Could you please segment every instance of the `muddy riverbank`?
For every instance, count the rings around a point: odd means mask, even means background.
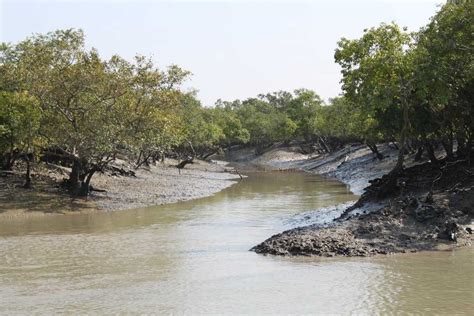
[[[233,169],[222,163],[210,163],[199,160],[179,172],[173,165],[177,162],[173,160],[167,160],[165,163],[135,170],[135,176],[121,176],[109,172],[96,174],[92,180],[93,187],[106,192],[93,192],[89,198],[73,198],[64,191],[60,186],[61,181],[68,176],[69,169],[52,165],[37,166],[33,172],[34,189],[21,189],[24,180],[21,172],[17,171],[0,174],[0,218],[23,218],[48,215],[71,214],[121,210],[186,201],[212,195],[234,184],[241,177],[232,173]]]
[[[396,162],[396,150],[384,144],[380,149],[385,158],[378,161],[365,146],[352,146],[325,157],[314,157],[300,154],[293,148],[274,149],[255,160],[268,168],[289,169],[300,169],[330,177],[335,178],[348,185],[353,192],[362,196],[358,202],[341,213],[341,217],[332,222],[295,228],[273,236],[251,249],[257,253],[279,255],[354,256],[411,252],[423,250],[433,250],[448,249],[471,245],[474,213],[474,168],[467,166],[467,162],[449,163],[439,166],[433,166],[428,163],[414,163],[412,157],[407,157],[408,162],[407,167],[399,177],[400,183],[392,192],[383,195],[375,194],[385,180],[376,180],[391,170]]]
[[[303,154],[298,146],[278,146],[268,149],[263,155],[255,155],[253,148],[244,148],[231,151],[224,159],[231,161],[233,165],[242,170],[250,169],[267,171],[274,170],[300,170],[336,179],[349,186],[349,188],[355,195],[361,195],[369,184],[369,181],[382,176],[390,171],[395,165],[398,152],[396,149],[386,144],[382,144],[378,146],[380,152],[384,157],[383,161],[376,159],[368,147],[364,145],[357,144],[346,147],[328,155],[308,154]],[[415,164],[412,160],[408,159],[406,165],[409,167]]]

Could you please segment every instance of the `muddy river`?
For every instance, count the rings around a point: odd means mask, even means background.
[[[281,230],[333,216],[330,207],[321,212],[321,217],[310,215],[307,211],[353,200],[354,196],[340,183],[301,173],[259,173],[209,198],[163,206],[119,212],[36,218],[26,221],[14,220],[0,223],[0,314],[26,314],[77,313],[100,314],[108,313],[155,314],[289,314],[313,313],[328,314],[383,314],[406,313],[469,314],[474,311],[474,252],[472,248],[457,251],[424,253],[370,258],[283,258],[257,255],[248,249]]]

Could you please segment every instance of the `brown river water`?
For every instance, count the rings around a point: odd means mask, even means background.
[[[353,200],[353,196],[343,184],[303,173],[258,173],[209,198],[169,205],[119,212],[35,218],[27,221],[14,220],[0,223],[0,314],[182,314],[447,314],[474,314],[474,248],[453,251],[435,252],[365,258],[286,258],[258,255],[247,250],[277,232],[300,225],[321,221],[334,215],[330,207],[314,215],[307,211]]]

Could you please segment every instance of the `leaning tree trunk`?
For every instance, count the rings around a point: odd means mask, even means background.
[[[203,155],[201,158],[203,160],[205,160],[211,156],[215,154],[220,150],[218,149],[216,149],[208,153]]]
[[[149,166],[149,160],[152,156],[153,153],[144,154],[141,150],[134,169],[136,170],[138,169],[143,165]]]
[[[91,188],[90,183],[93,176],[97,170],[98,169],[94,166],[88,171],[84,181],[81,182],[81,185],[78,196],[88,196],[91,190]]]
[[[384,156],[379,152],[376,144],[368,142],[367,145],[372,152],[376,157],[377,159],[382,160],[383,160]]]
[[[179,163],[176,167],[178,170],[180,175],[180,173],[181,169],[185,169],[183,168],[188,164],[193,164],[194,162],[193,163],[194,158],[190,158],[185,160],[184,160]]]
[[[323,153],[327,153],[328,155],[331,151],[331,150],[327,144],[322,136],[318,136],[316,140],[318,146],[322,152]]]
[[[192,142],[188,140],[187,143],[188,141],[188,145],[189,145],[191,150],[193,154],[193,158],[198,156],[197,155],[197,154],[193,146]]]

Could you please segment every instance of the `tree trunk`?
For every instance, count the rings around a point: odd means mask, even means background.
[[[77,196],[80,190],[81,184],[80,180],[83,169],[82,163],[78,160],[75,160],[73,163],[71,172],[68,180],[68,184],[70,193]]]
[[[453,147],[453,143],[454,142],[450,141],[443,140],[441,143],[446,153],[446,157],[448,161],[454,161]]]
[[[90,192],[90,183],[93,176],[97,170],[97,168],[96,167],[92,167],[92,168],[87,174],[84,181],[82,181],[79,193],[78,195],[81,196],[88,196]]]
[[[376,157],[377,159],[382,160],[383,160],[384,156],[379,152],[376,144],[374,143],[367,143],[367,145],[372,152]]]
[[[193,158],[190,158],[182,161],[176,166],[179,170],[184,168],[187,164],[193,164],[194,162],[193,163]]]
[[[397,164],[396,165],[392,171],[393,172],[397,173],[401,171],[402,171],[403,167],[405,150],[404,140],[398,152]]]
[[[405,155],[407,138],[410,127],[410,123],[408,109],[407,99],[405,99],[402,104],[403,114],[403,124],[400,137],[399,148],[398,154],[397,163],[393,170],[391,172],[395,174],[396,174],[403,170],[404,156]]]
[[[469,138],[469,139],[466,144],[466,152],[468,161],[468,165],[471,166],[472,158],[473,154],[472,150],[474,145],[474,139],[472,134]]]
[[[2,170],[12,170],[12,166],[10,162],[9,156],[8,152],[7,154],[5,154],[0,157],[1,161],[1,166],[0,166]]]
[[[0,166],[2,170],[12,170],[15,162],[17,158],[17,153],[13,150],[0,157],[1,161],[1,166]]]
[[[466,139],[463,137],[457,137],[457,145],[456,156],[459,158],[466,157],[467,152],[466,143]]]
[[[329,154],[331,151],[331,150],[327,144],[324,140],[324,138],[320,136],[319,138],[318,136],[318,142],[320,146],[324,151],[324,152]]]
[[[413,147],[413,143],[411,139],[408,139],[406,143],[407,143],[406,146],[406,154],[411,154],[416,150]]]
[[[191,141],[188,141],[188,143],[190,147],[193,154],[193,158],[198,156],[197,155],[197,154],[193,146]]]
[[[6,170],[12,170],[16,159],[16,155],[13,141],[11,141],[10,146],[10,150],[7,156],[4,168]]]
[[[429,141],[426,141],[425,144],[426,150],[431,163],[436,164],[438,163],[438,160],[435,155],[433,146],[432,145]]]
[[[29,155],[27,153],[26,158],[27,156],[26,161],[27,166],[25,176],[25,183],[23,187],[23,188],[27,189],[31,189],[32,188],[31,173],[31,164]]]
[[[136,162],[136,165],[135,169],[138,169],[141,164],[142,164],[141,162],[142,152],[144,151],[140,150],[139,155]]]
[[[149,164],[148,162],[152,154],[147,154],[149,155],[142,154],[142,152],[140,152],[139,159],[137,161],[134,169],[136,170],[138,169],[144,164],[148,166],[149,166]],[[142,158],[144,159],[141,159]]]
[[[218,149],[216,149],[212,151],[204,155],[203,155],[201,159],[205,160],[211,156],[218,152]]]
[[[424,150],[424,147],[423,146],[419,146],[417,150],[417,152],[414,158],[414,161],[417,162],[421,160]]]

